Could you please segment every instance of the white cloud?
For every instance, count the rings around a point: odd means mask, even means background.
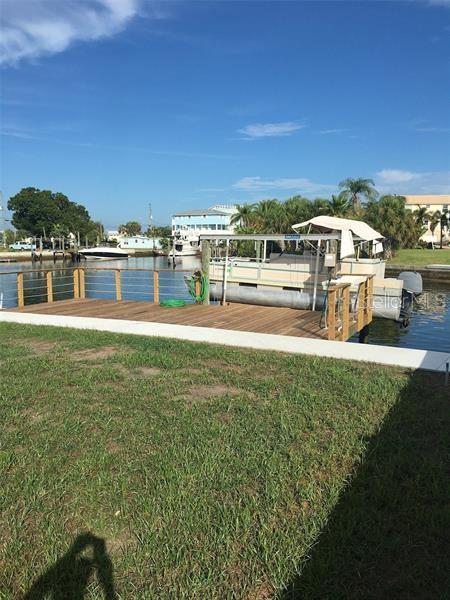
[[[450,133],[450,127],[419,127],[415,129],[417,132],[426,133]]]
[[[286,121],[288,122],[268,123],[260,123],[247,125],[243,128],[238,130],[238,132],[244,135],[246,139],[254,139],[268,137],[282,137],[291,135],[296,131],[303,129],[306,125],[293,121]]]
[[[142,0],[62,0],[58,1],[40,0],[2,0],[2,7],[0,53],[0,65],[14,65],[25,59],[32,60],[42,56],[61,52],[77,41],[91,41],[111,36],[123,30],[132,18],[137,15]]]
[[[421,173],[415,173],[410,171],[395,169],[384,169],[376,173],[377,177],[384,183],[393,184],[409,182],[418,179],[424,175]]]
[[[339,134],[344,133],[348,131],[348,129],[340,128],[336,128],[332,129],[325,129],[318,132],[322,135],[328,135]]]
[[[313,182],[307,178],[289,178],[263,179],[260,177],[244,177],[232,185],[232,188],[243,191],[250,192],[256,192],[282,190],[287,190],[294,191],[298,193],[319,193],[332,191],[336,189],[336,186],[332,185]]]
[[[392,193],[403,195],[412,194],[446,194],[450,193],[450,172],[444,171],[415,173],[408,171],[403,171],[390,169],[386,169],[376,173],[377,177],[375,181],[375,186],[381,194]]]

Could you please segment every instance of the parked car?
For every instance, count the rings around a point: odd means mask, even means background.
[[[9,249],[14,250],[19,250],[17,251],[23,250],[27,250],[32,251],[36,250],[36,246],[34,243],[30,243],[25,241],[17,241],[12,244],[9,245]]]

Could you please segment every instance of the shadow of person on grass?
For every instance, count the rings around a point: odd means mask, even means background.
[[[304,565],[298,567],[299,574],[278,597],[283,600],[344,599],[400,600],[450,598],[450,497],[449,474],[450,424],[450,387],[445,387],[442,375],[424,372],[412,374],[398,401],[387,416],[378,433],[371,439],[365,457],[355,476],[342,495]]]
[[[35,581],[30,589],[24,596],[24,600],[79,600],[83,600],[88,584],[95,573],[102,590],[105,600],[116,600],[113,578],[113,569],[111,561],[106,551],[105,540],[89,533],[85,533],[78,536],[66,554]]]

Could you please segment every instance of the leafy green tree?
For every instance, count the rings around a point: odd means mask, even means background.
[[[267,200],[263,200],[258,203],[255,208],[254,225],[257,232],[264,233],[279,233],[283,231],[285,227],[285,213],[283,204],[278,199],[269,199]]]
[[[151,228],[149,228],[145,231],[145,235],[148,237],[163,238],[170,238],[172,234],[172,231],[171,226],[167,225],[168,226],[155,226]]]
[[[83,206],[71,201],[62,193],[30,187],[23,189],[11,198],[8,203],[8,209],[13,212],[12,223],[16,229],[25,230],[29,235],[49,237],[50,233],[57,225],[75,234],[84,235],[89,229],[92,223],[87,209]]]
[[[139,222],[135,221],[130,221],[126,223],[119,226],[119,233],[131,236],[141,235],[142,231],[141,225]]]
[[[369,202],[366,208],[363,219],[375,229],[387,238],[388,249],[396,250],[400,247],[407,248],[412,248],[416,246],[423,231],[423,227],[417,223],[414,215],[406,206],[405,197],[397,195],[384,195],[377,201]]]
[[[379,196],[374,186],[374,182],[372,179],[364,178],[348,178],[339,183],[339,186],[347,198],[353,212],[356,213],[361,210],[361,197],[364,197],[368,201],[374,201]]]
[[[417,224],[421,226],[425,226],[425,223],[431,219],[431,215],[426,207],[421,207],[416,210],[413,213],[414,216]]]
[[[328,202],[327,213],[328,215],[342,218],[347,216],[349,211],[349,201],[347,195],[342,192],[340,194],[336,195],[333,194],[330,201]]]
[[[430,231],[431,231],[433,235],[436,228],[441,222],[441,212],[437,210],[430,214],[429,225]]]
[[[312,217],[329,214],[328,213],[329,209],[329,200],[322,198],[317,198],[311,203],[312,213]]]
[[[250,227],[254,223],[255,217],[255,212],[256,204],[237,204],[236,206],[237,212],[233,214],[230,220],[231,225],[237,225],[243,228]]]
[[[313,208],[310,200],[299,195],[287,199],[284,203],[283,207],[284,207],[286,221],[284,231],[290,231],[293,224],[294,225],[300,223],[312,218],[313,214]]]

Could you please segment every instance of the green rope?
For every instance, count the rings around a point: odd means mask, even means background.
[[[196,303],[203,303],[206,299],[209,292],[208,279],[201,271],[197,271],[197,272],[193,274],[189,281],[189,293]],[[198,295],[196,293],[196,284],[198,280],[200,283],[200,291]]]
[[[172,308],[184,307],[187,303],[183,300],[177,299],[169,299],[167,300],[161,301],[160,304],[161,307]]]

